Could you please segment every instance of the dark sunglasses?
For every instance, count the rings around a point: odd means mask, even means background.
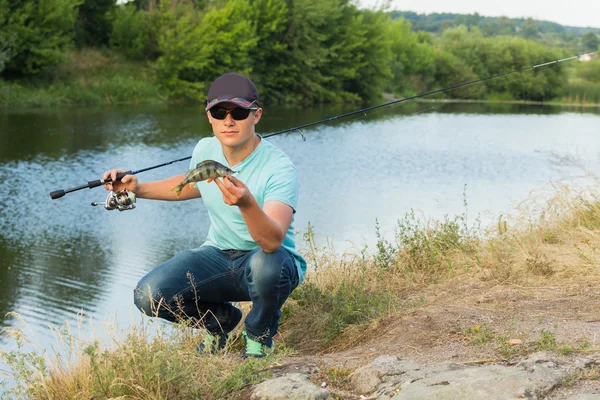
[[[229,109],[213,107],[209,110],[212,117],[218,120],[224,120],[229,113],[234,120],[245,120],[249,115],[250,111],[255,111],[257,108],[248,109],[237,107],[233,109]]]

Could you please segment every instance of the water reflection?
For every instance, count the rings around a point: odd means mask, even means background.
[[[141,107],[125,107],[117,109],[91,108],[23,109],[0,109],[0,158],[1,162],[31,160],[36,156],[51,159],[67,158],[83,151],[100,151],[121,152],[123,146],[138,144],[168,148],[177,143],[210,135],[210,128],[201,106],[186,107],[176,106],[145,106]],[[365,115],[359,114],[331,122],[324,126],[333,127],[350,124],[359,121],[378,122],[416,114],[437,112],[463,114],[524,114],[550,115],[571,112],[600,115],[600,108],[596,107],[498,103],[422,102],[410,101],[370,111]],[[300,109],[293,107],[267,107],[259,127],[262,133],[271,133],[357,110],[357,105],[330,105]],[[369,108],[380,103],[362,105]]]

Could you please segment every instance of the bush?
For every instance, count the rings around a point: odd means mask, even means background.
[[[7,0],[0,0],[0,67],[4,66],[4,71],[0,70],[5,75],[31,75],[38,74],[46,68],[50,66],[59,64],[63,59],[65,53],[72,45],[78,6],[81,0],[27,0],[11,3]]]
[[[441,39],[442,49],[451,53],[467,66],[471,67],[476,76],[483,78],[533,66],[558,59],[564,55],[562,51],[556,49],[552,50],[536,42],[516,37],[503,36],[490,38],[482,36],[481,32],[475,28],[468,31],[466,27],[462,26],[446,30]],[[489,91],[496,93],[508,92],[512,98],[519,100],[545,101],[552,99],[561,94],[566,83],[566,74],[561,64],[555,64],[526,71],[487,81],[483,83]],[[436,69],[437,73],[448,74],[443,63],[440,69]],[[448,66],[453,66],[447,62]]]
[[[156,66],[158,79],[172,97],[204,102],[208,86],[216,77],[226,72],[235,72],[249,75],[251,63],[249,52],[256,44],[253,26],[247,16],[252,12],[248,0],[231,0],[221,7],[214,6],[204,10],[197,10],[192,3],[182,3],[166,1],[160,3],[163,21],[159,38],[159,47],[161,54]]]
[[[123,54],[129,58],[135,60],[154,60],[158,58],[160,54],[158,46],[158,33],[160,29],[160,12],[156,10],[149,11],[137,10],[133,4],[128,3],[118,6],[110,40],[111,45],[117,49]]]

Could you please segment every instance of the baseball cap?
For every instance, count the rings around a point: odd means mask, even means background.
[[[207,102],[206,111],[218,104],[223,103],[233,103],[240,107],[247,109],[256,108],[256,103],[259,101],[257,88],[250,79],[242,75],[231,72],[222,75],[215,79],[209,88]]]

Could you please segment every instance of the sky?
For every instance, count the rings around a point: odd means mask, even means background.
[[[450,0],[389,0],[390,10],[412,11],[426,14],[443,12],[469,14],[476,12],[483,16],[504,16],[515,18],[519,17],[550,21],[569,26],[600,28],[600,0],[501,0]],[[385,4],[388,0],[359,0],[359,4],[366,7]]]

